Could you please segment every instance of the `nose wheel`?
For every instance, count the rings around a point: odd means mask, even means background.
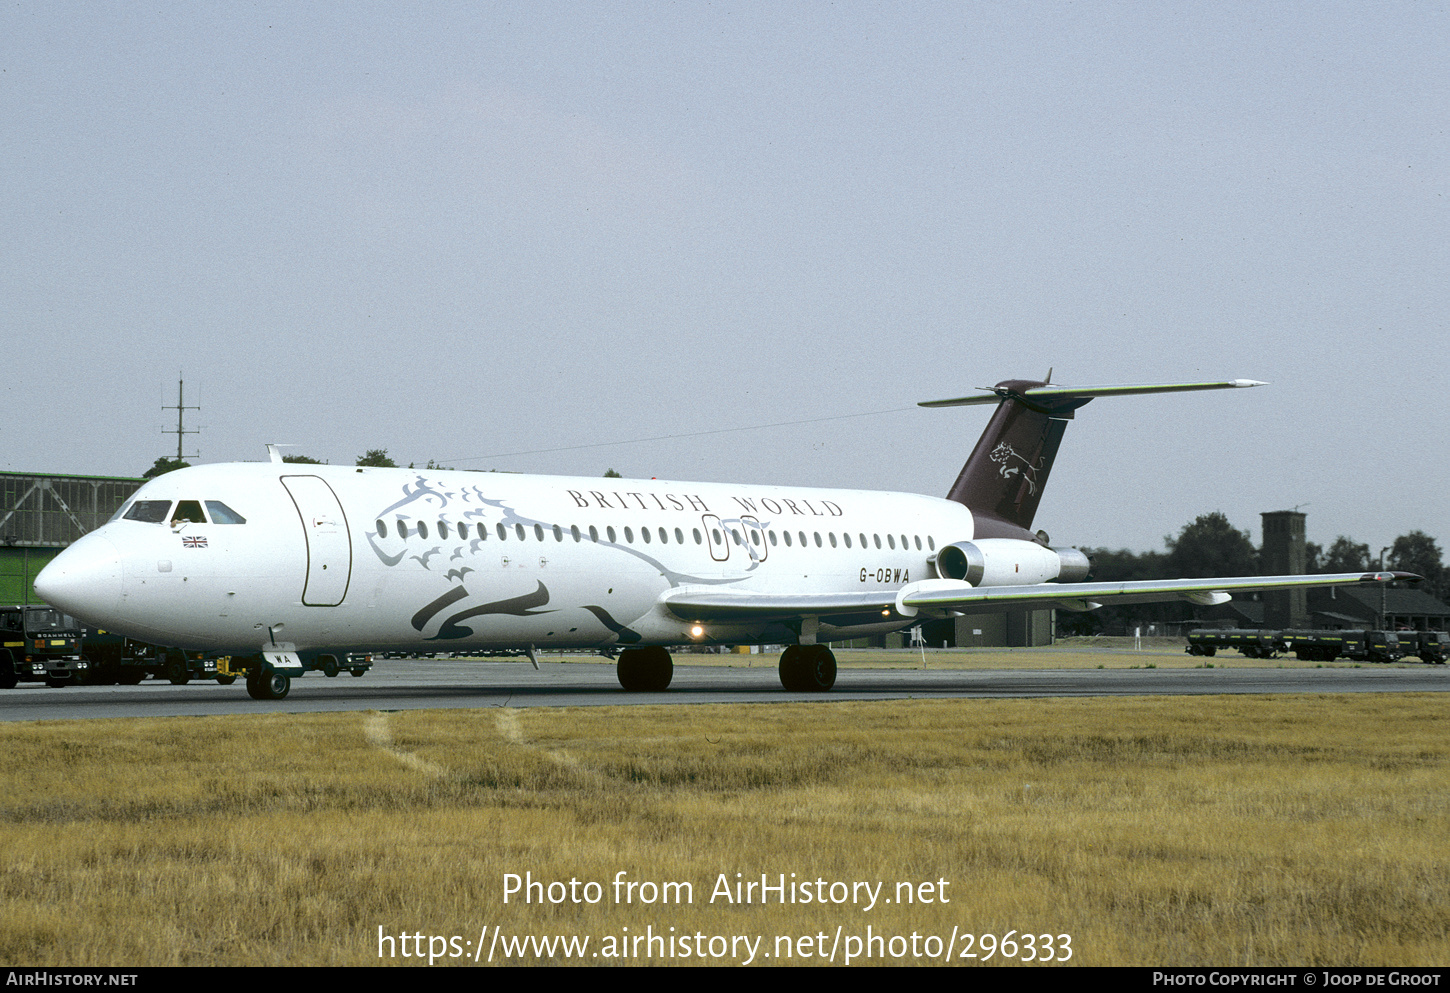
[[[284,674],[258,667],[249,671],[247,678],[247,690],[250,697],[257,700],[279,700],[285,698],[290,691],[290,677]]]

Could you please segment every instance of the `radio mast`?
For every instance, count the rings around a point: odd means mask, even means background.
[[[163,410],[175,409],[178,413],[177,426],[174,431],[163,429],[162,433],[175,433],[177,437],[177,453],[176,458],[179,463],[189,456],[183,455],[184,434],[199,434],[200,429],[188,430],[184,428],[184,411],[188,409],[199,411],[200,406],[187,406],[184,402],[184,382],[179,373],[178,388],[178,404],[174,406],[163,406]],[[199,458],[199,452],[195,455],[189,457],[195,459]]]

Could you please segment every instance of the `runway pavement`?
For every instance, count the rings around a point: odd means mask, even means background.
[[[896,669],[842,668],[833,691],[822,694],[788,693],[782,689],[774,666],[677,665],[671,689],[663,693],[625,693],[618,685],[612,664],[545,662],[537,672],[527,662],[464,660],[382,661],[361,679],[345,675],[331,679],[315,672],[293,682],[290,695],[282,701],[259,702],[249,698],[242,682],[226,687],[210,682],[178,686],[149,680],[135,687],[70,687],[51,689],[35,683],[0,691],[0,720],[17,721],[255,713],[509,707],[787,702],[972,697],[989,698],[1292,693],[1443,692],[1450,690],[1450,667],[1278,668],[1027,670]]]

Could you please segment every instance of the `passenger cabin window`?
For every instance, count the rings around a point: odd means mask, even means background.
[[[213,524],[228,525],[242,525],[246,523],[246,519],[221,501],[209,500],[204,503]]]
[[[376,521],[376,529],[380,538],[387,539],[387,531],[386,524],[380,519]]]
[[[164,523],[168,518],[168,512],[171,506],[171,500],[138,500],[132,504],[124,519],[146,523]]]
[[[480,521],[476,526],[476,531],[478,536],[478,540],[483,541],[487,540],[488,534],[486,526]]]
[[[504,524],[501,522],[496,525],[497,534],[500,540],[507,540],[507,530]]]
[[[405,539],[409,536],[409,532],[407,522],[400,520],[397,521],[397,525],[399,536]]]
[[[526,533],[524,525],[520,523],[515,525],[515,529],[518,540],[522,541],[526,539]]]
[[[418,533],[421,538],[426,540],[428,537],[428,531],[426,523],[420,520],[417,525]]]

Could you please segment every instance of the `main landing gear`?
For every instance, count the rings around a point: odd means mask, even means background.
[[[822,692],[830,690],[834,685],[837,669],[836,658],[826,645],[793,645],[787,647],[782,654],[779,663],[779,674],[782,685],[788,692]]]
[[[833,688],[838,667],[834,654],[825,645],[793,645],[786,648],[780,657],[779,672],[782,685],[789,692],[824,692]],[[620,653],[617,664],[617,676],[622,687],[629,692],[661,692],[668,688],[672,680],[673,664],[669,651],[662,647],[626,649]]]
[[[622,687],[629,692],[661,692],[669,686],[673,676],[673,662],[669,651],[662,647],[625,649],[620,654],[617,664],[617,676]]]
[[[280,700],[286,697],[290,691],[290,677],[282,673],[268,670],[259,665],[249,670],[247,676],[247,690],[250,697],[257,700]]]

